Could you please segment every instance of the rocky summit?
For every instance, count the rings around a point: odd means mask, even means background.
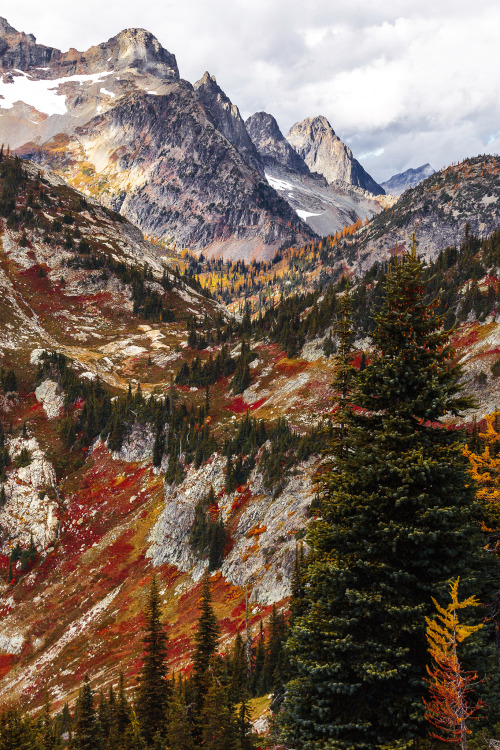
[[[371,192],[376,195],[385,193],[383,188],[375,182],[354,157],[349,147],[345,145],[335,133],[327,119],[321,116],[307,118],[293,125],[286,137],[288,141],[303,159],[311,171],[317,172],[325,177],[328,182],[340,181],[360,187]]]
[[[280,165],[301,174],[310,174],[310,171],[304,160],[287,141],[281,131],[276,120],[272,115],[265,112],[257,112],[247,119],[245,123],[248,132],[265,166],[270,167]]]

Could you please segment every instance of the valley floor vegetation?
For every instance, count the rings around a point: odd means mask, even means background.
[[[274,611],[266,635],[237,637],[229,654],[218,654],[219,628],[210,597],[209,573],[204,581],[190,675],[168,675],[168,637],[162,625],[158,587],[153,579],[146,608],[143,664],[139,686],[132,696],[122,683],[96,696],[87,677],[75,706],[51,718],[49,705],[37,718],[14,707],[5,709],[0,720],[0,750],[70,747],[79,750],[192,750],[246,750],[254,745],[247,702],[254,696],[273,692],[274,721],[270,740],[300,750],[412,750],[442,746],[443,742],[479,748],[486,738],[497,738],[500,724],[499,671],[500,630],[498,533],[499,415],[489,416],[483,433],[475,426],[464,449],[466,434],[444,421],[448,414],[459,417],[473,402],[461,392],[461,368],[455,364],[449,333],[426,294],[415,240],[411,251],[394,260],[386,275],[384,296],[374,318],[372,358],[357,370],[353,365],[352,293],[347,282],[338,300],[336,370],[333,392],[338,405],[334,427],[321,435],[326,455],[317,477],[318,496],[304,546],[297,549],[289,619]],[[135,410],[152,410],[149,418],[158,425],[157,440],[161,440],[164,421],[175,422],[178,408],[171,401],[159,407],[130,392],[124,401],[108,402],[96,383],[83,386],[90,389],[77,429],[68,424],[68,441],[89,440],[105,427],[109,439],[119,439],[119,421],[133,402]],[[210,516],[211,492],[198,505],[189,543],[208,559],[211,570],[219,564],[224,532]],[[246,466],[231,463],[233,454],[254,454],[269,436],[266,427],[247,417],[223,450],[228,459],[227,484],[238,481]],[[58,367],[70,397],[74,383],[63,361],[52,355],[42,360],[40,374]],[[192,454],[203,459],[206,436],[199,445],[189,443]],[[181,378],[202,377],[200,367],[184,368]],[[278,447],[287,425],[276,426],[275,440]],[[186,411],[179,420],[188,429],[190,417]],[[167,446],[156,447],[158,465]],[[205,410],[195,418],[203,424]]]

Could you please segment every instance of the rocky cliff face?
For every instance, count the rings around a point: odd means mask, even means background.
[[[238,150],[246,162],[250,166],[258,173],[263,173],[263,165],[256,148],[249,135],[239,111],[238,107],[234,105],[218,85],[214,76],[210,76],[209,72],[205,72],[204,76],[193,85],[197,97],[204,107],[216,127]]]
[[[435,170],[428,163],[416,169],[410,169],[392,176],[388,181],[381,183],[381,187],[383,187],[386,193],[398,197],[409,188],[415,187],[421,182],[435,173]]]
[[[280,165],[301,174],[310,174],[310,170],[303,159],[291,146],[283,135],[274,117],[266,112],[257,112],[245,121],[245,125],[250,137],[264,164],[268,167]]]
[[[6,70],[14,69],[21,70],[25,70],[58,62],[61,53],[57,49],[36,44],[36,38],[31,34],[26,34],[18,31],[11,26],[5,18],[0,17],[0,67]]]
[[[360,187],[376,195],[385,193],[383,189],[376,183],[353,156],[352,151],[336,135],[328,120],[323,115],[306,119],[293,125],[286,137],[288,141],[305,162],[311,171],[317,172],[325,177],[328,182],[340,181]]]

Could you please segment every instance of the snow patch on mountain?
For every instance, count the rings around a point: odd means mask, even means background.
[[[61,84],[95,84],[113,73],[107,72],[93,74],[69,76],[64,78],[35,80],[22,71],[16,70],[11,83],[0,82],[0,109],[12,109],[17,102],[24,102],[38,111],[48,115],[63,115],[67,113],[66,99],[67,91],[60,90]]]
[[[296,209],[296,212],[299,217],[305,220],[310,217],[316,216],[320,216],[322,212],[318,213],[314,213],[308,212],[304,210],[298,209]]]

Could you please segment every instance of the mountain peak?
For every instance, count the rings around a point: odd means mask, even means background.
[[[401,173],[395,174],[388,180],[381,184],[386,192],[394,196],[398,197],[404,192],[411,187],[415,187],[421,182],[435,173],[435,171],[429,162],[417,168],[410,168]]]
[[[376,194],[385,192],[370,176],[353,156],[351,149],[339,139],[326,117],[320,116],[310,117],[293,125],[286,137],[288,142],[303,159],[311,171],[317,172],[325,177],[329,183],[341,181],[357,186]]]
[[[37,44],[36,39],[34,35],[18,31],[10,25],[6,18],[0,17],[0,69],[8,70],[15,68],[19,70],[26,70],[32,67],[41,67],[60,57],[60,52],[52,48]]]
[[[262,174],[262,165],[258,154],[251,140],[237,106],[233,104],[218,84],[215,77],[206,71],[200,80],[193,85],[198,100],[203,106],[216,128],[234,145],[245,160],[257,173]]]
[[[80,52],[73,48],[63,53],[57,49],[38,44],[34,35],[16,31],[5,18],[0,18],[0,67],[6,70],[39,71],[43,68],[50,68],[44,76],[48,78],[72,75],[76,73],[93,73],[109,70],[137,69],[144,73],[151,73],[162,79],[180,79],[175,56],[163,48],[154,35],[145,29],[131,28],[123,30],[106,42],[94,46],[84,52]]]
[[[179,73],[175,56],[166,50],[152,33],[142,28],[129,28],[121,31],[106,42],[91,48],[82,56],[92,64],[98,63],[106,55],[105,61],[111,69],[118,70],[126,68],[135,68],[145,73],[151,73],[160,78],[179,79]]]
[[[295,151],[285,138],[280,129],[276,120],[271,114],[261,111],[254,114],[244,122],[249,135],[262,159],[269,164],[274,162],[303,174],[308,174],[309,170],[301,156]]]
[[[2,36],[6,34],[18,34],[19,32],[10,25],[8,21],[4,17],[0,17],[0,35]],[[31,36],[33,35],[28,35]]]
[[[208,86],[215,85],[219,89],[215,76],[210,74],[207,70],[205,72],[201,79],[194,84],[194,88],[196,89],[202,86]]]

